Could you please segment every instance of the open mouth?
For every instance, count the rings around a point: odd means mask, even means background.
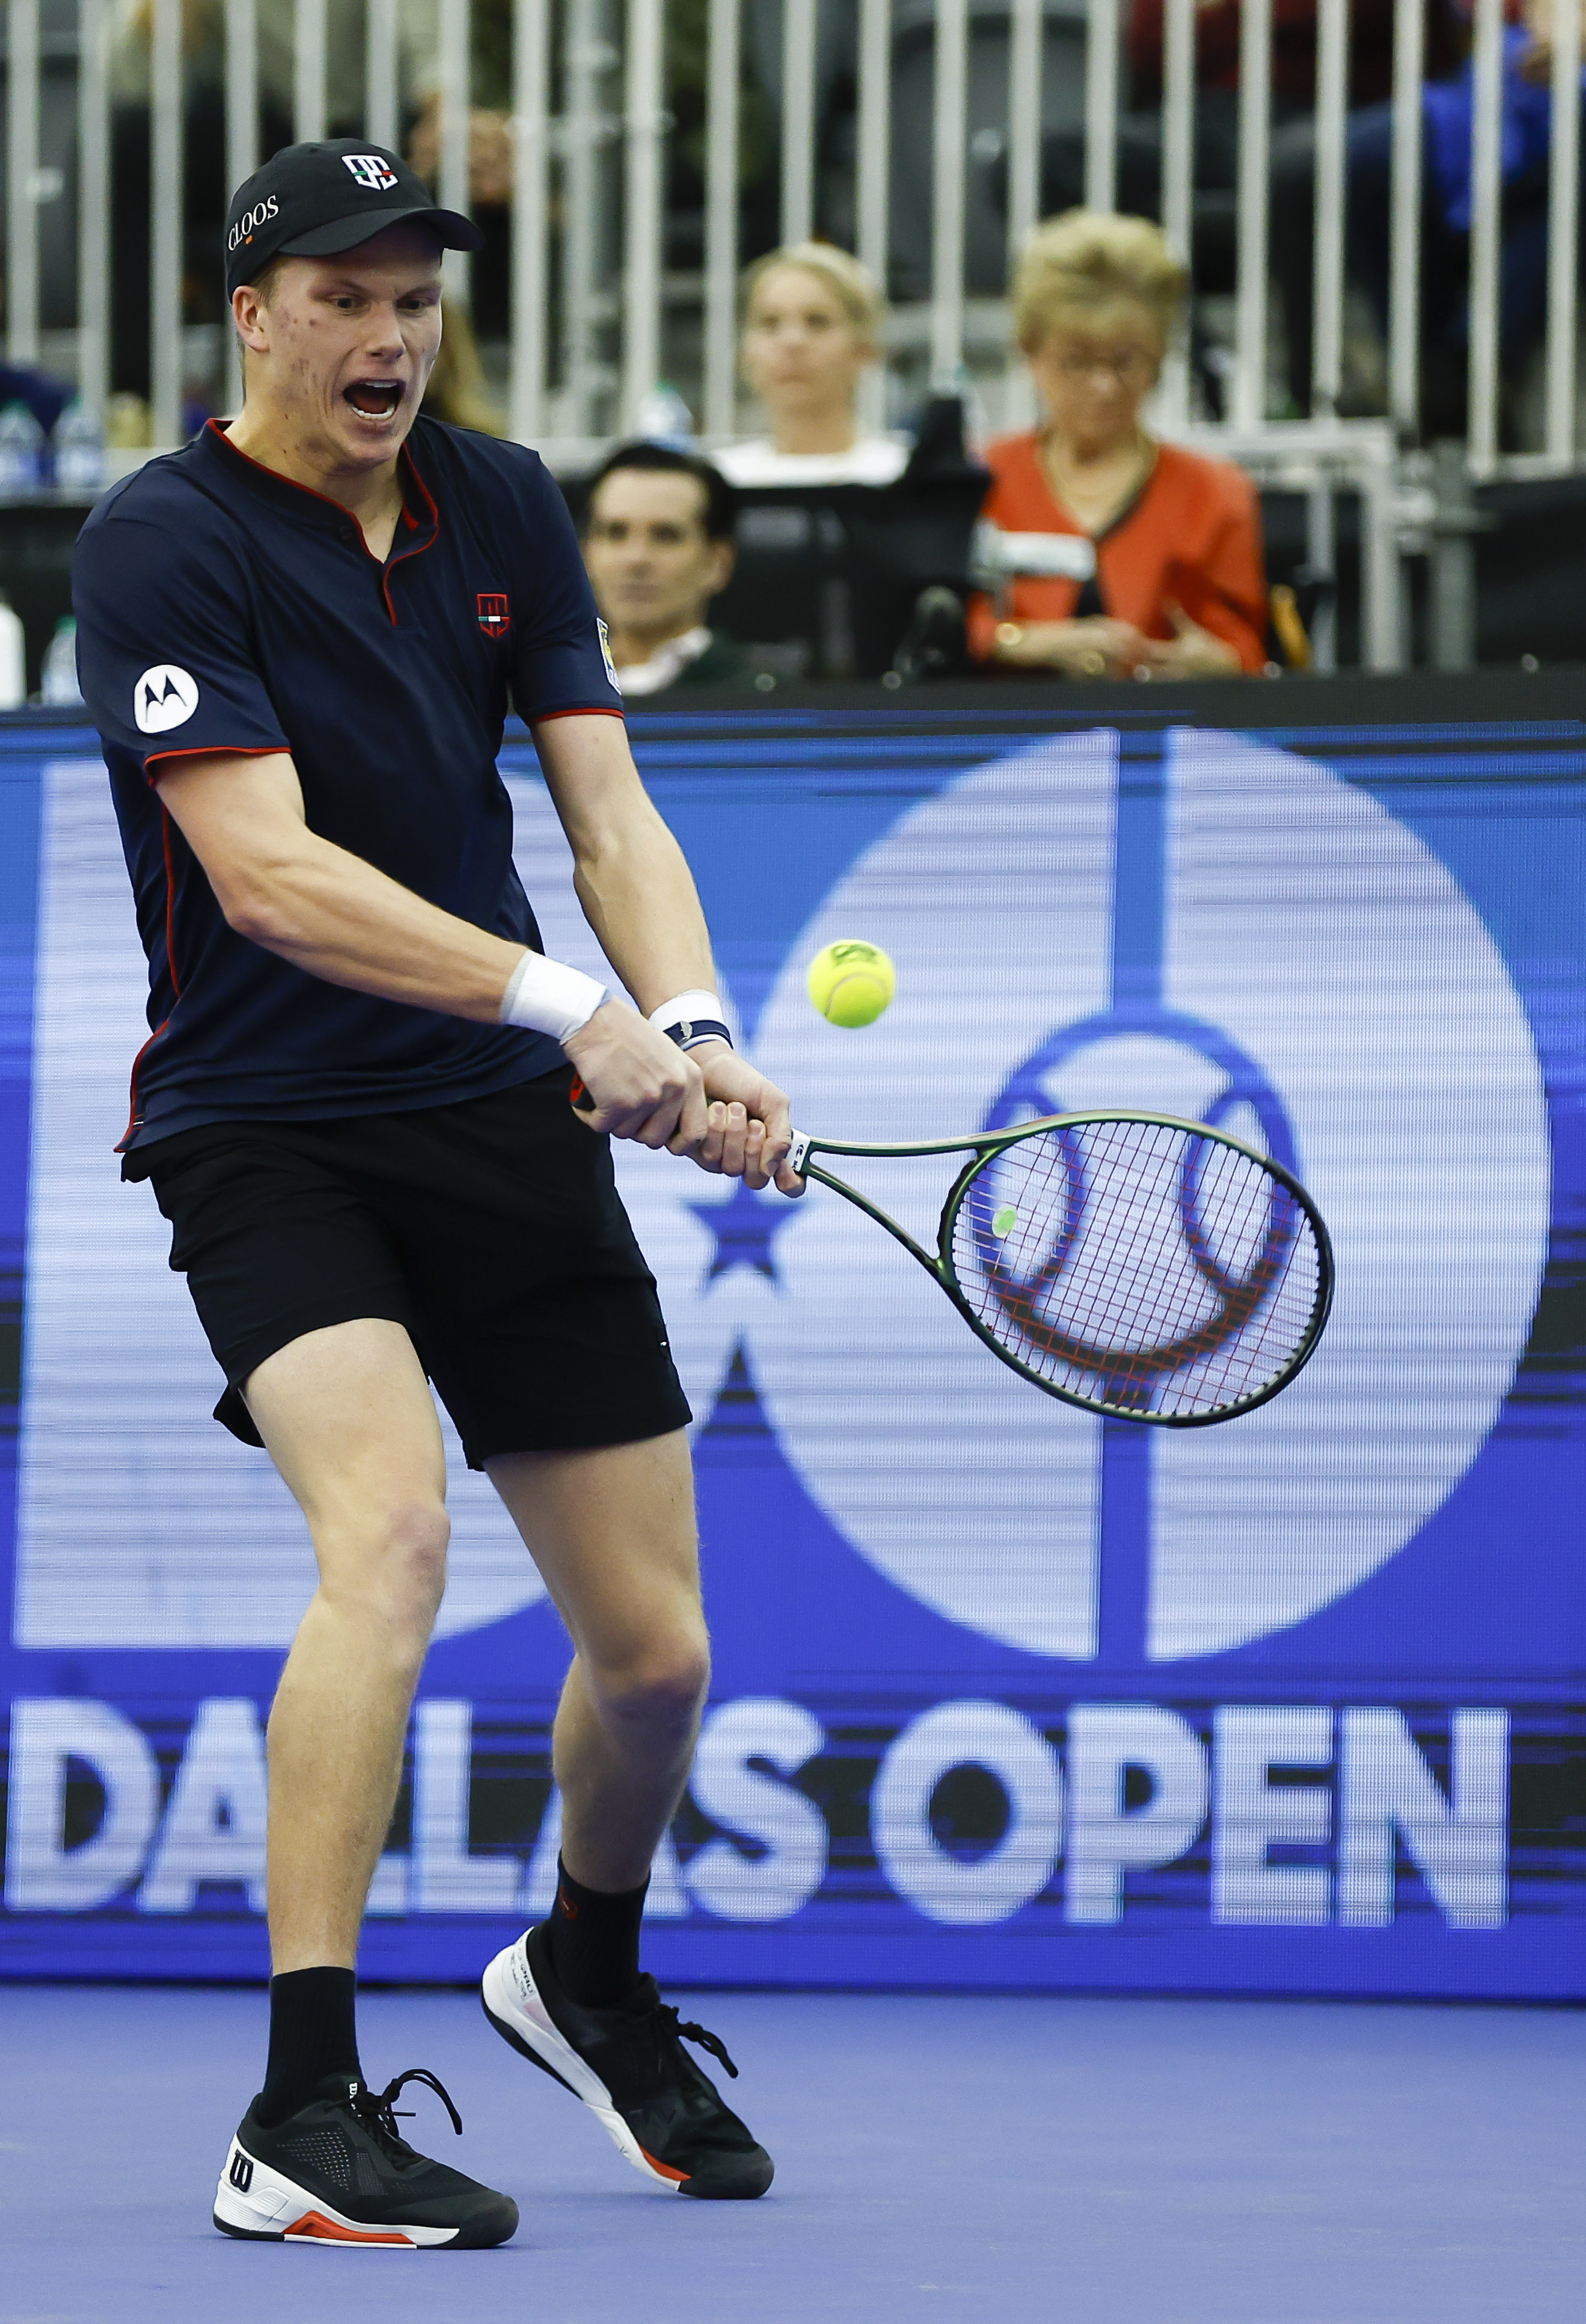
[[[344,390],[344,398],[356,413],[370,419],[388,419],[393,415],[401,402],[403,391],[401,382],[365,380],[355,382]]]

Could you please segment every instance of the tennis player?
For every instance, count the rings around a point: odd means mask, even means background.
[[[83,684],[103,741],[151,974],[150,1037],[135,1064],[122,1175],[151,1184],[226,1385],[216,1417],[272,1457],[309,1523],[320,1579],[284,1668],[269,1723],[271,2020],[266,2074],[226,2157],[214,2219],[235,2236],[477,2247],[514,2232],[514,2202],[412,2150],[395,2128],[400,2077],[379,2096],[364,2080],[354,2023],[360,1916],[394,1806],[410,1706],[443,1589],[447,1535],[442,1447],[428,1375],[537,1560],[575,1646],[553,1738],[566,1821],[556,1907],[485,1972],[485,2007],[502,2034],[593,2108],[623,2153],[655,2182],[701,2197],[758,2197],[772,2163],[681,2045],[686,2035],[733,2070],[716,2037],[678,2021],[638,1963],[650,1857],[684,1785],[708,1673],[682,1397],[652,1282],[614,1189],[608,1133],[792,1195],[788,1101],[730,1047],[691,875],[637,779],[577,543],[555,484],[533,453],[417,416],[440,336],[441,253],[478,240],[392,152],[336,140],[284,150],[237,191],[227,225],[228,285],[246,374],[243,410],[107,494],[82,532],[74,575]],[[512,812],[495,765],[509,702],[528,723],[574,855],[579,898],[636,1010],[582,973],[546,958],[512,861]]]

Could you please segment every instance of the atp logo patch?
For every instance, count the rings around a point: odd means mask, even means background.
[[[366,191],[387,191],[397,185],[398,180],[383,153],[342,155],[343,162],[355,181]]]
[[[134,687],[134,714],[137,728],[143,733],[160,733],[182,724],[195,713],[200,694],[197,680],[183,669],[171,665],[156,665],[142,673]]]
[[[478,625],[486,637],[493,640],[504,637],[510,629],[511,620],[509,599],[504,593],[481,593],[477,595],[476,603]]]

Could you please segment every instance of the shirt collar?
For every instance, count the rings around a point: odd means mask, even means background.
[[[700,625],[664,643],[645,662],[623,666],[615,672],[619,689],[625,696],[641,696],[663,690],[676,681],[682,669],[699,658],[709,647],[713,634],[708,626]]]
[[[256,461],[232,444],[220,420],[210,419],[199,434],[196,446],[207,465],[242,484],[286,516],[361,546],[375,563],[355,514],[327,495],[299,484]],[[404,504],[391,553],[392,558],[427,548],[439,528],[437,505],[413,459],[410,444],[403,444],[397,470]]]

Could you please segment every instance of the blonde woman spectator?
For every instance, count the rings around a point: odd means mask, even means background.
[[[832,245],[810,241],[779,249],[757,262],[744,275],[741,362],[743,377],[761,402],[770,424],[770,434],[725,447],[714,456],[720,469],[733,485],[890,484],[901,474],[909,455],[907,438],[863,432],[857,414],[858,390],[864,373],[879,355],[884,308],[872,276],[853,257]]]
[[[423,409],[428,415],[447,423],[502,438],[507,434],[504,417],[492,399],[475,336],[466,309],[449,300],[442,300],[442,338],[423,398]]]
[[[1014,324],[1047,418],[1034,431],[996,440],[985,454],[994,477],[984,516],[1001,534],[1072,536],[1073,554],[1003,549],[1004,562],[1045,565],[1042,577],[1012,577],[999,602],[982,597],[970,607],[970,649],[979,660],[1082,676],[1145,675],[1166,679],[1259,671],[1265,664],[1266,595],[1258,503],[1249,480],[1235,467],[1153,439],[1141,423],[1141,410],[1155,383],[1185,297],[1185,275],[1157,226],[1144,219],[1074,210],[1037,227],[1025,246],[1013,285]]]

